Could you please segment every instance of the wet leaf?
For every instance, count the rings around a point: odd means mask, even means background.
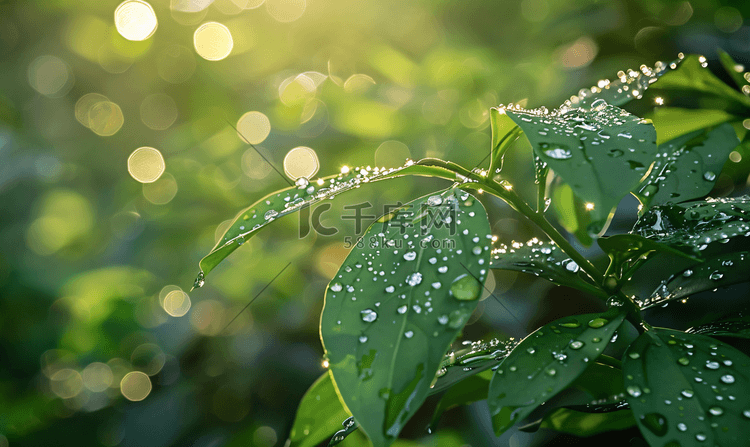
[[[716,321],[688,329],[686,332],[694,334],[698,334],[712,336],[733,337],[738,338],[750,338],[750,317],[733,318]]]
[[[581,437],[590,437],[601,433],[627,429],[637,424],[633,416],[632,411],[628,410],[620,410],[611,412],[597,413],[582,412],[567,408],[559,408],[543,418],[538,428],[551,429],[559,432],[566,433]]]
[[[648,177],[641,182],[634,193],[644,207],[672,202],[681,202],[702,197],[710,193],[729,154],[740,143],[731,125],[724,124],[713,129],[705,129],[688,134],[660,145],[659,150],[662,156],[657,158]]]
[[[289,447],[314,447],[330,437],[333,433],[341,428],[342,421],[350,417],[339,400],[329,372],[327,372],[317,379],[304,395],[299,405],[289,437]]]
[[[445,411],[455,407],[469,404],[486,399],[490,381],[492,376],[492,371],[486,370],[482,372],[467,378],[451,387],[444,395],[439,402],[431,420],[430,427],[435,427]]]
[[[744,78],[743,74],[745,67],[735,62],[730,55],[721,49],[718,49],[718,53],[720,61],[722,65],[727,73],[732,79],[738,88],[742,88],[743,86],[748,85],[748,81]]]
[[[709,199],[670,205],[660,205],[652,207],[638,219],[631,233],[643,236],[654,241],[672,246],[676,248],[687,247],[697,253],[724,252],[729,250],[726,246],[722,248],[718,245],[733,242],[740,246],[746,245],[746,236],[750,236],[750,196],[729,198]]]
[[[629,278],[632,274],[631,269],[636,268],[656,254],[661,253],[669,254],[699,261],[699,260],[683,252],[666,245],[658,243],[639,235],[629,234],[620,234],[601,238],[597,241],[600,247],[610,258],[610,264],[605,274],[608,277],[613,277],[618,281]]]
[[[490,252],[490,229],[486,214],[480,202],[467,193],[456,189],[418,198],[376,222],[364,234],[362,247],[355,246],[328,287],[321,322],[321,337],[329,360],[334,382],[343,400],[376,447],[390,445],[425,399],[445,353],[476,307],[487,272]]]
[[[651,446],[682,445],[731,446],[744,444],[750,431],[750,358],[728,345],[709,337],[660,328],[654,328],[638,337],[623,356],[623,372],[625,376],[626,397],[642,433]]]
[[[517,242],[512,242],[510,246],[499,244],[492,252],[490,267],[494,269],[517,271],[532,274],[550,281],[558,285],[571,287],[600,296],[607,296],[602,290],[589,283],[582,274],[580,267],[571,259],[555,244],[551,242],[542,242],[535,238],[525,243]]]
[[[652,113],[647,116],[652,122],[657,132],[657,143],[660,147],[659,153],[666,152],[661,150],[661,146],[668,143],[673,140],[696,131],[716,126],[730,121],[737,120],[737,117],[723,110],[705,109],[688,109],[673,107],[660,107]],[[661,161],[658,157],[656,161]]]
[[[669,301],[683,299],[695,294],[740,283],[749,281],[747,263],[750,258],[750,253],[745,251],[715,256],[672,276],[657,288],[648,299],[639,304],[644,309],[664,304]]]
[[[589,314],[566,317],[546,325],[525,338],[502,363],[495,372],[490,385],[488,400],[495,433],[499,435],[527,416],[540,405],[573,383],[602,352],[626,315],[613,309],[604,314]]]
[[[592,108],[550,112],[535,110],[507,109],[506,113],[524,132],[533,147],[535,154],[569,185],[579,198],[591,205],[587,210],[592,217],[593,227],[589,229],[592,234],[602,233],[620,200],[634,188],[648,171],[656,155],[656,133],[652,124],[601,100],[592,104]]]
[[[469,344],[467,348],[449,352],[445,356],[436,375],[436,379],[430,390],[431,395],[442,391],[481,372],[496,366],[509,355],[518,342],[511,338],[505,341],[494,339],[487,341],[479,341]]]
[[[193,287],[202,287],[206,275],[243,243],[272,222],[286,215],[291,214],[320,201],[332,198],[341,193],[358,187],[365,183],[408,175],[431,176],[456,180],[456,174],[444,168],[428,165],[431,160],[425,159],[416,164],[410,163],[398,168],[352,168],[348,172],[326,177],[307,183],[287,188],[266,196],[239,213],[215,246],[200,262],[200,273]]]
[[[498,170],[502,168],[502,160],[505,153],[512,143],[518,139],[521,133],[518,127],[505,113],[504,109],[501,105],[500,107],[494,107],[490,109],[490,116],[492,140],[491,159],[491,166]],[[491,176],[498,172],[490,172]]]

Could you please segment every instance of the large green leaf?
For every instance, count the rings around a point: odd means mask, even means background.
[[[742,251],[716,256],[708,259],[702,263],[691,267],[672,276],[655,290],[650,297],[639,304],[644,309],[664,304],[669,301],[683,299],[695,294],[739,283],[750,281],[747,264],[745,264],[750,257],[750,252]]]
[[[744,245],[746,236],[750,236],[750,196],[731,198],[707,199],[703,201],[696,201],[679,204],[654,206],[640,217],[633,228],[632,233],[640,235],[660,243],[671,245],[675,247],[688,247],[699,253],[716,244],[728,244],[737,238],[737,244]],[[727,248],[712,247],[711,251],[727,252]]]
[[[625,313],[621,313],[616,309],[612,309],[604,314],[589,314],[566,317],[546,325],[526,337],[500,365],[492,379],[488,396],[488,402],[492,416],[494,432],[499,435],[516,423],[527,416],[540,405],[573,383],[602,352],[625,317]]]
[[[514,338],[503,341],[495,338],[488,341],[478,341],[470,343],[465,341],[466,347],[446,354],[437,372],[435,380],[431,387],[430,394],[438,393],[468,378],[497,365],[506,358],[518,343]]]
[[[737,64],[730,55],[719,48],[718,53],[720,61],[725,70],[735,83],[738,88],[741,88],[749,83],[750,83],[750,74],[747,79],[745,77],[746,73],[743,65]]]
[[[730,346],[709,337],[666,329],[654,328],[641,335],[628,349],[623,358],[623,372],[625,376],[626,397],[642,433],[651,446],[682,446],[705,445],[733,446],[746,445],[750,428],[750,358]]]
[[[723,110],[709,109],[689,109],[673,107],[661,107],[646,116],[652,121],[657,133],[657,143],[660,147],[670,141],[699,130],[712,127],[738,119],[737,117]]]
[[[649,175],[639,184],[635,194],[645,207],[672,202],[681,202],[703,197],[711,191],[729,154],[740,143],[731,125],[724,124],[713,129],[700,130],[677,138],[660,145],[659,150],[662,156],[657,158]]]
[[[535,275],[550,281],[556,284],[571,287],[600,296],[607,297],[606,293],[588,282],[581,273],[581,268],[555,244],[551,242],[544,242],[535,238],[525,243],[517,242],[512,242],[510,246],[502,244],[493,249],[490,267],[494,269],[518,271]]]
[[[350,415],[341,404],[330,376],[330,370],[315,381],[305,394],[300,402],[290,434],[288,447],[314,447],[330,437],[333,433],[341,428],[342,421],[346,420]]]
[[[341,193],[358,187],[366,183],[408,175],[429,176],[457,180],[456,174],[444,168],[432,165],[432,159],[426,159],[416,163],[410,162],[400,168],[371,168],[367,167],[346,169],[339,174],[321,178],[311,183],[301,182],[299,186],[289,187],[264,197],[239,213],[211,251],[200,262],[200,273],[194,284],[196,288],[203,286],[206,275],[235,250],[264,227],[283,216],[291,214],[320,201],[332,198]]]
[[[458,189],[449,190],[416,199],[372,225],[349,255],[327,289],[321,321],[321,337],[329,360],[334,382],[344,402],[376,447],[389,445],[425,399],[445,353],[476,307],[489,266],[490,227],[483,206],[474,197]]]
[[[742,338],[749,339],[750,337],[750,316],[744,316],[744,317],[719,320],[696,327],[690,328],[685,332],[697,334],[716,336]]]
[[[607,237],[600,238],[597,243],[603,251],[607,254],[610,259],[610,263],[605,274],[606,277],[613,277],[618,283],[629,278],[632,274],[632,270],[641,265],[657,253],[666,253],[699,261],[683,252],[666,245],[658,243],[639,235],[631,234],[620,234]]]
[[[538,157],[543,161],[570,186],[578,197],[590,204],[588,209],[594,223],[593,233],[599,233],[603,231],[621,199],[632,190],[647,173],[657,153],[655,128],[648,122],[602,100],[592,104],[592,109],[575,109],[546,113],[535,110],[507,109],[506,113],[524,132]]]

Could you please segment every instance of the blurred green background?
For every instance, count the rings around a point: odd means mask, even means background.
[[[721,46],[740,63],[750,64],[750,9],[745,1],[584,1],[526,0],[509,2],[426,0],[151,0],[158,27],[139,42],[122,37],[139,22],[114,21],[118,0],[0,0],[0,419],[0,446],[82,445],[127,446],[284,446],[299,398],[324,369],[317,327],[324,289],[346,255],[344,237],[358,235],[353,221],[340,219],[344,205],[369,201],[368,214],[382,214],[383,205],[408,200],[447,185],[440,180],[402,179],[366,186],[335,200],[321,222],[338,233],[299,237],[300,217],[286,217],[251,240],[211,274],[204,288],[188,293],[199,263],[237,211],[287,183],[264,159],[280,170],[286,153],[296,146],[311,147],[318,155],[321,176],[335,173],[344,165],[398,166],[407,158],[440,157],[472,168],[490,149],[489,107],[502,103],[555,107],[570,95],[628,67],[673,60],[678,52],[705,54],[713,71],[721,72],[715,50]],[[500,272],[488,284],[523,323],[519,324],[495,299],[482,301],[463,338],[520,337],[552,318],[597,308],[595,301],[516,273]],[[436,436],[423,430],[430,414],[418,415],[403,435],[425,446],[545,445],[554,434],[509,432],[500,441],[492,436],[484,402],[449,413]],[[503,241],[526,240],[537,233],[499,201],[486,200],[495,234]],[[521,144],[507,162],[519,188],[533,183],[529,151]],[[159,169],[159,156],[140,166],[128,163],[129,156],[139,147],[153,147],[160,152],[166,169],[154,183],[136,181]],[[232,39],[231,53],[193,33],[206,22],[222,23]],[[252,110],[263,114],[271,125],[269,135],[241,117]],[[289,262],[291,266],[225,329],[228,323]],[[238,136],[233,125],[258,141],[257,152]],[[723,194],[746,184],[719,179]],[[636,431],[611,442],[628,442]]]

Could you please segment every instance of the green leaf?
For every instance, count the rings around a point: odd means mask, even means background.
[[[430,427],[435,427],[445,411],[455,407],[469,404],[486,399],[490,382],[492,375],[492,371],[487,370],[470,377],[451,387],[444,395],[439,402],[433,415]]]
[[[656,142],[660,147],[659,153],[663,153],[661,146],[665,144],[669,144],[670,141],[698,130],[705,129],[711,127],[737,119],[735,115],[730,114],[723,110],[703,109],[690,109],[671,107],[660,107],[647,117],[651,120],[656,130],[657,136]],[[727,159],[723,158],[722,164]]]
[[[626,315],[613,309],[604,314],[589,314],[566,317],[546,325],[525,338],[502,363],[492,378],[488,398],[495,433],[499,435],[527,416],[540,405],[573,383],[602,352]]]
[[[489,265],[490,226],[483,205],[471,195],[457,189],[448,190],[416,199],[372,225],[348,256],[327,290],[321,321],[321,337],[329,360],[334,382],[344,402],[376,447],[389,445],[396,438],[406,422],[417,410],[426,397],[446,351],[475,309]]]
[[[639,336],[628,349],[623,357],[623,370],[625,377],[626,397],[642,433],[651,446],[671,446],[716,445],[727,446],[744,445],[750,432],[750,359],[739,351],[713,338],[666,329],[654,328]]]
[[[490,268],[495,269],[517,271],[532,274],[550,281],[556,284],[574,288],[604,297],[608,296],[605,292],[586,281],[584,276],[582,276],[580,267],[555,244],[551,242],[542,242],[535,238],[525,243],[512,242],[510,246],[501,243],[497,248],[493,249]]]
[[[578,197],[594,207],[589,210],[594,224],[593,233],[602,233],[621,199],[632,190],[647,173],[656,156],[656,132],[650,123],[619,108],[606,104],[603,100],[589,109],[576,109],[546,113],[538,110],[532,111],[516,109],[506,111],[509,117],[522,129],[529,140],[537,156],[570,186]]]
[[[748,80],[743,75],[744,70],[744,66],[736,63],[729,54],[722,50],[723,49],[718,49],[718,53],[720,61],[725,70],[735,83],[739,89],[743,87],[743,86],[748,85]]]
[[[567,408],[559,408],[543,418],[539,428],[551,429],[559,432],[571,434],[580,437],[590,437],[601,433],[627,429],[637,424],[633,416],[632,411],[628,410],[621,410],[612,412],[596,413],[582,412]]]
[[[592,233],[589,229],[591,225],[592,219],[590,212],[585,209],[585,202],[576,197],[570,186],[564,183],[555,180],[552,185],[552,206],[561,224],[565,230],[572,234],[585,246],[591,246],[593,242]]]
[[[456,174],[442,167],[430,165],[433,160],[425,159],[415,164],[411,162],[400,168],[353,168],[339,174],[321,178],[308,184],[286,188],[264,197],[239,213],[214,247],[200,262],[200,273],[194,284],[196,288],[203,286],[206,275],[235,250],[259,231],[274,221],[286,215],[291,214],[320,201],[332,198],[341,193],[358,187],[365,183],[408,175],[429,176],[457,180]]]
[[[677,138],[660,145],[659,152],[663,155],[656,160],[650,174],[640,184],[634,193],[644,207],[671,202],[681,202],[702,197],[710,193],[729,154],[740,143],[731,125],[724,124],[712,129],[699,130]]]
[[[315,447],[340,428],[342,421],[351,416],[340,402],[330,375],[330,370],[315,381],[305,394],[300,402],[290,434],[288,447]]]
[[[505,341],[494,339],[486,342],[482,341],[473,342],[466,348],[450,352],[446,354],[437,373],[435,382],[431,387],[430,394],[436,394],[470,377],[497,365],[509,355],[518,342],[512,338]]]
[[[744,316],[745,317],[727,319],[716,321],[692,328],[688,329],[686,332],[694,334],[699,334],[713,336],[717,336],[741,338],[750,339],[750,317]]]
[[[743,237],[750,236],[750,196],[732,198],[709,199],[678,204],[654,206],[640,217],[631,232],[657,242],[679,248],[688,247],[699,253],[711,247],[711,251],[718,250],[725,253],[729,248],[725,247],[720,249],[711,245],[731,243],[735,238],[740,245],[747,244]]]
[[[658,243],[639,235],[631,234],[620,234],[607,237],[600,238],[597,243],[603,251],[607,254],[610,259],[610,263],[605,274],[606,277],[613,277],[619,282],[632,276],[632,268],[639,266],[657,253],[666,253],[699,261],[699,260],[669,246]]]
[[[691,267],[672,276],[658,287],[649,298],[638,304],[644,309],[664,304],[669,301],[683,299],[695,294],[739,283],[750,281],[746,262],[750,257],[750,252],[745,251],[726,254],[713,257],[700,264]]]
[[[515,123],[506,115],[502,106],[490,108],[490,117],[492,140],[492,144],[490,170],[490,176],[497,174],[502,167],[502,161],[505,153],[512,143],[519,138],[521,131]]]

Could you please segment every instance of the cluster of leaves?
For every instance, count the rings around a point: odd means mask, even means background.
[[[536,420],[521,429],[546,427],[583,436],[637,425],[650,445],[738,445],[750,429],[750,358],[714,336],[747,337],[750,320],[741,316],[683,332],[650,326],[642,317],[641,308],[746,280],[744,265],[750,228],[750,198],[706,199],[731,151],[748,142],[742,122],[750,113],[750,99],[711,75],[702,56],[680,56],[677,61],[618,73],[618,78],[581,91],[557,109],[526,110],[513,105],[492,108],[492,155],[488,169],[468,169],[443,160],[427,159],[392,169],[359,168],[272,193],[240,213],[212,252],[202,260],[196,286],[203,286],[205,275],[248,238],[283,215],[373,181],[411,175],[438,177],[452,181],[451,187],[414,200],[374,222],[362,238],[370,243],[355,246],[328,287],[319,330],[331,368],[311,387],[300,405],[290,437],[290,446],[315,446],[330,437],[333,446],[360,426],[375,446],[390,446],[429,395],[443,393],[432,423],[448,408],[487,399],[496,436],[532,415]],[[610,307],[605,313],[568,316],[543,326],[517,344],[481,343],[446,355],[476,307],[490,268],[526,272],[601,298]],[[497,195],[541,228],[551,240],[494,246],[486,211],[471,190]],[[503,175],[502,157],[522,134],[531,142],[536,167],[537,209],[520,198]],[[627,292],[631,277],[656,255],[677,257],[691,266],[667,279],[648,299],[640,300]],[[603,274],[546,220],[551,201],[562,221],[585,244],[596,239],[610,261]],[[641,202],[638,220],[630,233],[603,237],[618,204],[629,193]],[[643,107],[648,104],[662,105],[663,97],[692,98],[714,108]],[[612,339],[636,332],[621,361],[604,353]],[[540,405],[570,389],[582,391],[583,399],[543,411]],[[720,55],[740,87],[744,80],[727,54]],[[622,108],[631,102],[646,111],[638,116]]]

